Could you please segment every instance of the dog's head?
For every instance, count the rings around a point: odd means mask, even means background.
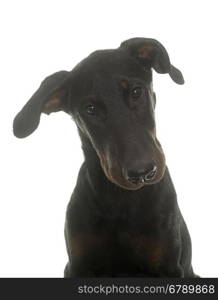
[[[96,51],[79,63],[71,72],[63,71],[58,72],[46,78],[39,88],[15,118],[13,127],[15,136],[22,138],[31,134],[38,126],[41,112],[47,113],[56,112],[62,110],[72,115],[79,129],[83,142],[89,143],[96,152],[105,174],[110,181],[123,188],[132,190],[138,189],[147,184],[157,183],[163,177],[165,169],[165,159],[161,146],[156,137],[154,110],[156,101],[152,86],[152,69],[161,74],[168,73],[174,82],[180,84],[184,83],[183,77],[180,71],[173,66],[165,49],[158,41],[152,39],[138,38],[133,38],[122,43],[118,49]]]

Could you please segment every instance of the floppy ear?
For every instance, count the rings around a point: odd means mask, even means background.
[[[23,138],[29,135],[38,127],[40,119],[41,112],[48,113],[65,110],[67,99],[67,89],[66,87],[70,72],[64,71],[60,71],[53,74],[48,77],[43,81],[38,89],[22,109],[17,115],[14,120],[13,125],[13,132],[16,137]]]
[[[174,67],[171,63],[167,52],[163,45],[156,40],[147,38],[133,38],[123,42],[120,47],[126,50],[130,55],[134,57],[145,67],[150,68],[154,68],[155,71],[162,74],[167,72],[175,83],[179,84],[183,84],[184,80],[181,71]]]

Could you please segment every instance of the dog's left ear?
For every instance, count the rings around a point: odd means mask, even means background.
[[[167,52],[163,45],[156,40],[147,38],[133,38],[123,42],[120,47],[126,50],[129,54],[137,59],[144,67],[149,68],[154,68],[155,71],[162,74],[168,73],[174,82],[178,84],[184,84],[184,79],[181,71],[174,67],[171,63]]]

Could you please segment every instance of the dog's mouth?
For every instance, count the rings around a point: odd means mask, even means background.
[[[149,169],[143,171],[136,174],[137,173],[127,171],[127,169],[121,167],[119,161],[116,160],[112,161],[105,159],[105,156],[100,158],[102,168],[108,180],[120,187],[124,189],[131,190],[136,190],[140,189],[145,186],[157,184],[163,177],[166,169],[165,160],[163,152],[158,158],[155,163],[151,164]]]
[[[122,176],[118,176],[117,172],[113,172],[113,170],[111,170],[109,174],[105,172],[106,177],[113,183],[120,187],[124,189],[131,190],[137,190],[143,188],[141,187],[157,184],[163,177],[166,169],[165,164],[160,168],[158,170],[156,166],[148,175],[141,175],[136,177],[132,177],[130,178],[120,175]]]

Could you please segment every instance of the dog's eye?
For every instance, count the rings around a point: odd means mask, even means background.
[[[86,106],[86,110],[87,114],[92,115],[96,114],[95,113],[95,109],[96,110],[94,105],[92,104],[90,104]]]
[[[142,88],[140,87],[135,87],[131,92],[131,97],[135,99],[137,99],[141,96],[142,92]]]

